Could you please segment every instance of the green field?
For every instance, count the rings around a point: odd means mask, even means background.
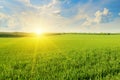
[[[120,35],[90,35],[70,34],[65,34],[63,35],[55,35],[36,37],[15,37],[11,38],[3,37],[5,38],[0,37],[0,80],[120,80]]]

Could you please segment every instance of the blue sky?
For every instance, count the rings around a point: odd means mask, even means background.
[[[120,0],[0,0],[0,31],[20,31],[31,32],[35,30],[33,29],[40,29],[45,31],[43,32],[120,32]]]

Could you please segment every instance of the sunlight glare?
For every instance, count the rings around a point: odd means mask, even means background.
[[[33,32],[37,35],[42,35],[44,33],[42,29],[37,29]]]

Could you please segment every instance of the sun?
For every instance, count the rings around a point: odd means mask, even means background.
[[[37,29],[33,32],[37,35],[41,35],[45,32],[41,29]]]

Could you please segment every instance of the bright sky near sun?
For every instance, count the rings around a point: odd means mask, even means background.
[[[26,32],[32,31],[37,28],[40,29],[44,29],[45,32],[120,32],[120,0],[0,0],[0,31],[28,31]]]

